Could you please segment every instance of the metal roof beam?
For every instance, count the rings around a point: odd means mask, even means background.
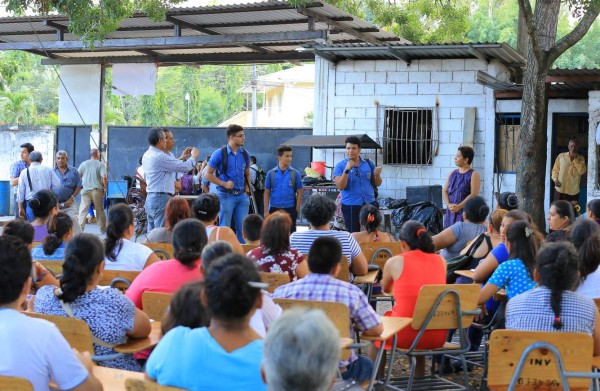
[[[58,41],[64,41],[64,33],[68,31],[68,27],[58,23],[49,20],[45,20],[43,25],[54,28],[56,30],[57,38]]]
[[[475,57],[489,64],[490,62],[490,58],[477,49],[471,45],[469,45],[468,50],[469,53]]]
[[[128,50],[147,49],[166,50],[171,49],[219,46],[217,45],[240,46],[251,44],[267,44],[271,42],[312,40],[320,38],[327,39],[327,31],[321,30],[314,31],[283,32],[267,33],[222,35],[177,37],[145,38],[121,39],[108,39],[97,45],[97,49],[118,50]],[[67,50],[88,49],[82,41],[42,42],[33,42],[22,42],[0,43],[0,50],[45,50],[56,51]]]
[[[314,48],[314,54],[317,55],[334,64],[338,64],[339,60],[338,56],[335,55],[327,52],[326,51],[322,51],[316,48]]]
[[[403,61],[408,65],[410,65],[412,58],[405,53],[404,53],[400,50],[390,47],[387,50],[392,56],[399,60]]]
[[[320,22],[328,23],[329,25],[333,26],[346,33],[354,36],[366,42],[376,45],[384,43],[378,39],[374,37],[361,32],[351,27],[345,25],[338,21],[336,21],[331,18],[324,15],[318,13],[305,7],[297,7],[297,12],[308,17],[312,17],[315,21]]]

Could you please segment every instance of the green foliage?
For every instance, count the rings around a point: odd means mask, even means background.
[[[29,94],[22,92],[17,92],[13,93],[7,92],[0,92],[0,113],[2,113],[2,117],[7,124],[17,124],[15,125],[29,124],[28,120],[36,116],[36,109],[32,98]]]

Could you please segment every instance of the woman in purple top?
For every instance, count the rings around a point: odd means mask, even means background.
[[[462,215],[462,210],[467,200],[474,196],[478,196],[480,189],[480,174],[471,167],[474,156],[474,149],[468,146],[460,146],[455,157],[455,163],[458,168],[452,171],[449,175],[446,181],[443,192],[443,197],[447,207],[444,222],[444,228],[449,227],[455,223],[463,220]]]

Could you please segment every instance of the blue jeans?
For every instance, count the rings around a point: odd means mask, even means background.
[[[369,380],[371,376],[374,369],[374,364],[368,357],[359,355],[358,358],[347,366],[347,371],[341,374],[344,380],[355,380],[359,384],[366,380]]]
[[[145,208],[147,216],[147,230],[148,234],[153,228],[159,228],[164,226],[165,216],[165,211],[166,205],[168,201],[171,197],[167,194],[152,193],[148,193],[145,203]]]
[[[26,201],[26,207],[25,209],[26,213],[26,217],[27,221],[32,222],[35,220],[35,215],[34,217],[33,211],[29,205],[29,201]]]
[[[222,192],[218,193],[221,204],[221,208],[219,214],[219,226],[230,226],[233,218],[236,228],[236,235],[240,243],[244,243],[242,232],[243,220],[248,213],[248,209],[250,204],[249,198],[244,192],[236,195]]]

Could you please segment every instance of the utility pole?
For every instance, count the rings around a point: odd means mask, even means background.
[[[256,127],[257,125],[257,75],[256,64],[252,64],[252,77],[251,81],[252,95],[252,127]]]

